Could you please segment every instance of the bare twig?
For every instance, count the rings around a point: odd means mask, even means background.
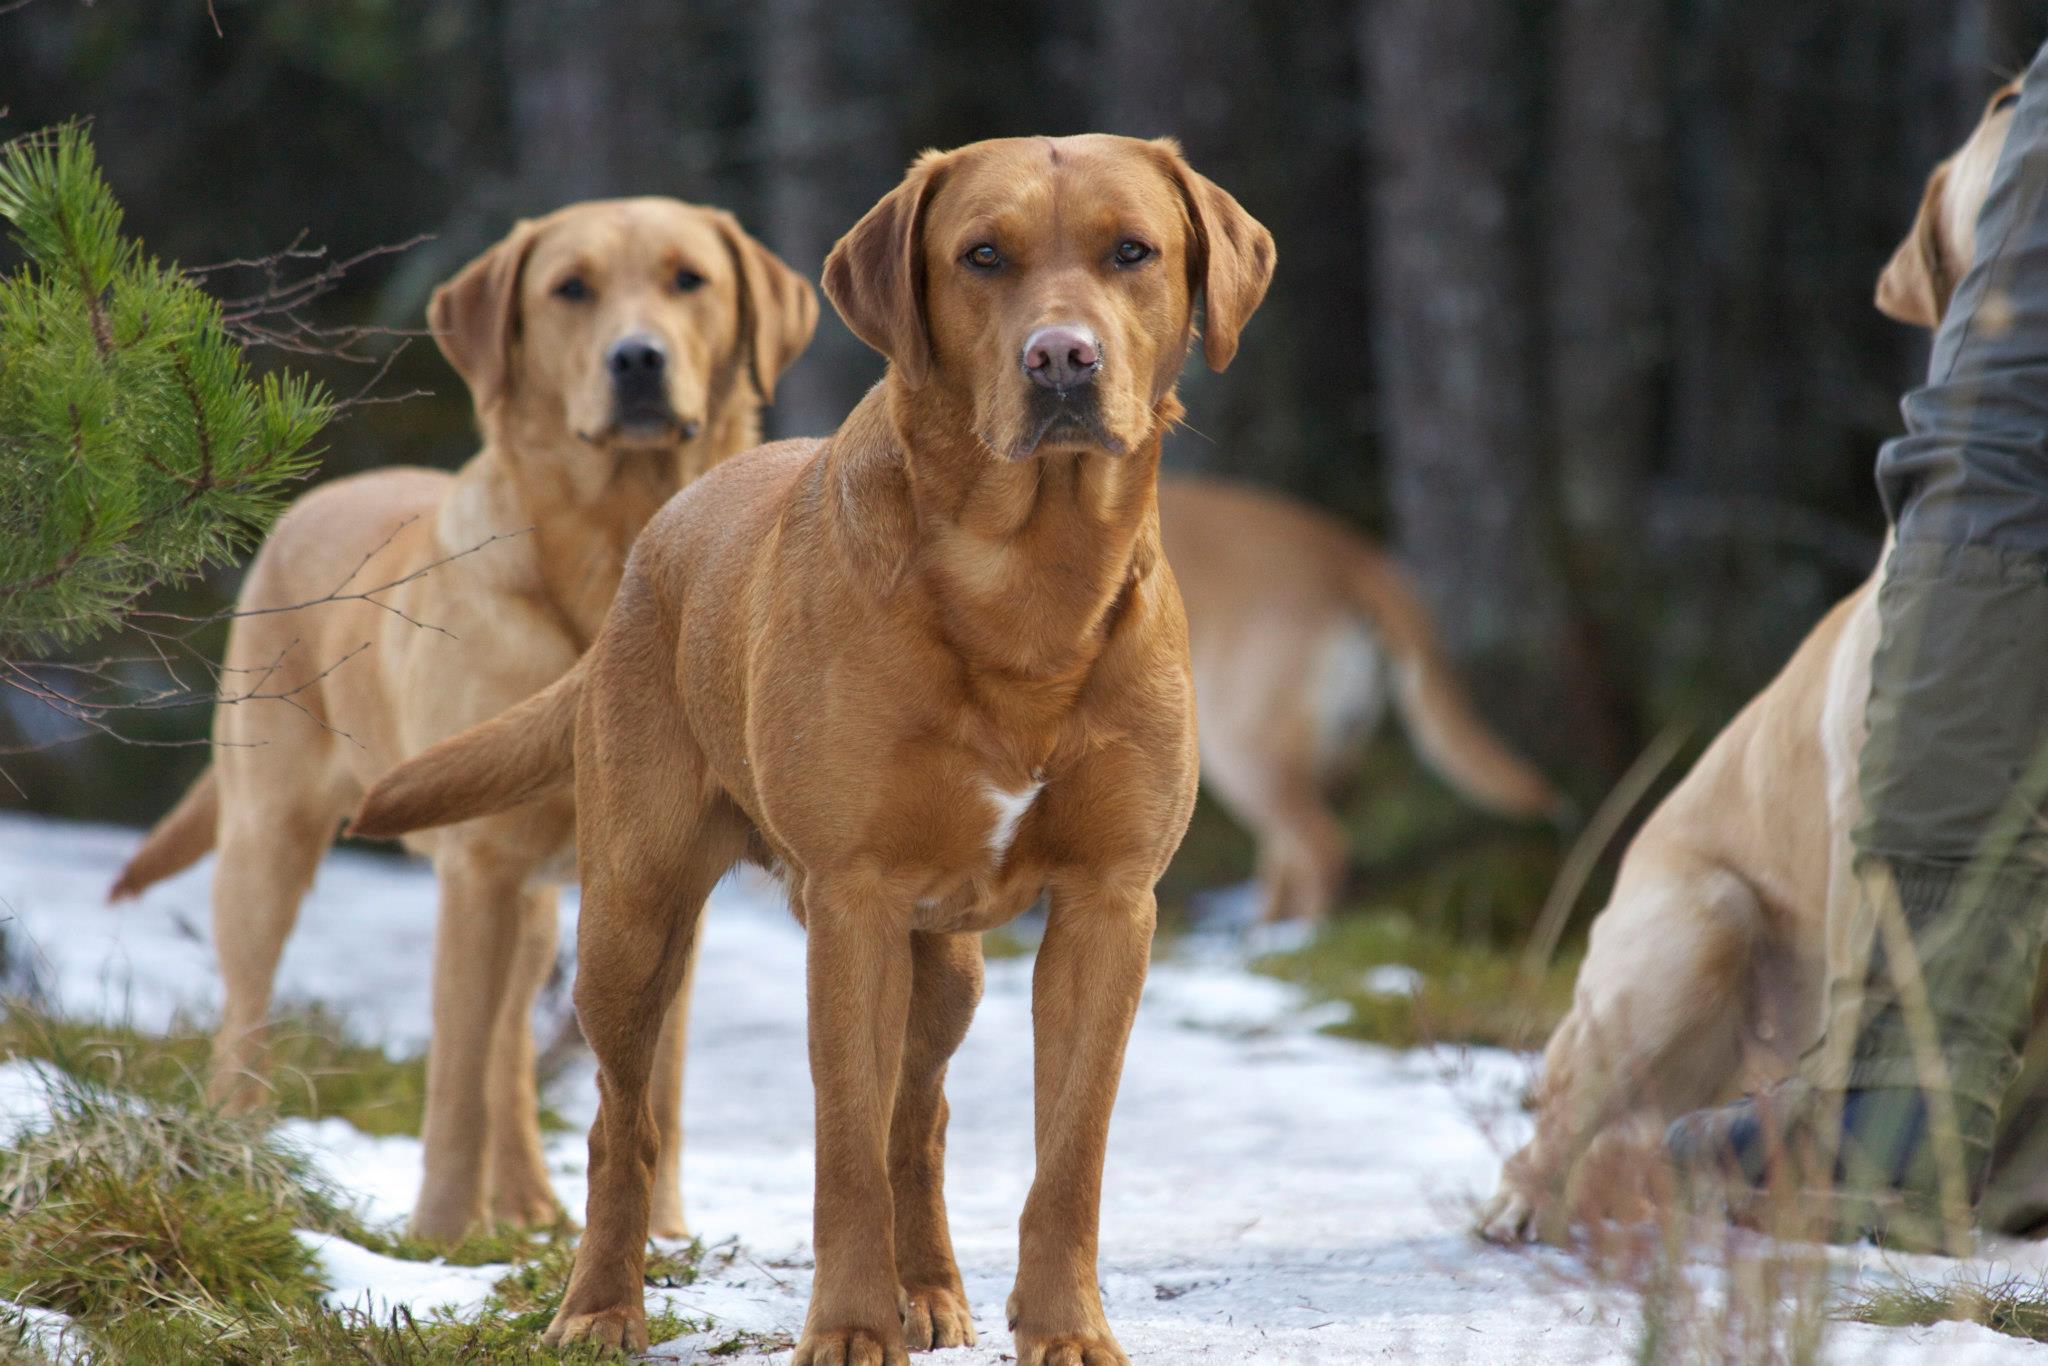
[[[239,258],[184,269],[187,276],[221,294],[219,278],[254,272],[259,281],[246,293],[222,296],[222,323],[242,344],[300,354],[322,355],[350,363],[379,366],[380,374],[390,366],[391,352],[381,357],[364,348],[373,338],[394,337],[405,339],[428,334],[422,329],[401,329],[370,325],[323,325],[309,320],[302,310],[340,287],[351,271],[380,258],[399,254],[432,239],[432,234],[418,234],[401,242],[377,245],[345,258],[331,259],[326,247],[306,247],[304,232],[282,249],[261,257]]]
[[[305,704],[301,697],[370,646],[365,641],[291,686],[272,686],[288,657],[301,646],[296,637],[268,662],[238,666],[216,663],[191,640],[205,626],[240,617],[267,616],[347,602],[365,602],[414,626],[454,638],[444,627],[422,620],[382,597],[492,544],[526,534],[526,530],[493,535],[469,547],[438,558],[407,573],[367,587],[352,588],[374,561],[416,517],[395,525],[383,540],[364,554],[333,589],[317,597],[279,606],[229,609],[204,615],[140,609],[128,613],[129,627],[145,645],[143,654],[107,655],[88,661],[27,662],[0,657],[0,689],[26,698],[63,719],[70,726],[65,734],[26,744],[0,748],[0,757],[42,752],[96,733],[144,747],[184,747],[214,743],[204,738],[166,740],[134,736],[117,723],[125,715],[263,701],[285,703],[330,734],[359,743]],[[155,668],[169,685],[123,678],[122,673],[135,664]],[[178,672],[182,664],[195,664],[208,675],[208,687],[194,687]],[[161,629],[154,622],[176,623]]]

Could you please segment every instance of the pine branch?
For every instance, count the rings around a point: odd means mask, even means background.
[[[376,393],[408,335],[388,328],[324,326],[307,312],[361,265],[411,248],[420,237],[335,259],[298,239],[280,253],[183,271],[155,261],[121,231],[122,211],[96,165],[85,126],[70,123],[0,145],[0,214],[26,259],[21,271],[0,280],[0,654],[34,653],[87,640],[116,626],[148,592],[227,562],[254,542],[312,463],[312,444],[326,423],[349,406],[402,398]],[[246,353],[255,346],[367,365],[371,376],[355,394],[340,401],[299,374],[251,375]],[[222,303],[203,286],[249,272],[257,282]]]

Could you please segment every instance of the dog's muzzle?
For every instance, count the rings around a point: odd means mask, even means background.
[[[605,363],[612,382],[612,427],[620,433],[639,436],[664,435],[678,430],[684,439],[694,436],[698,423],[680,420],[669,398],[667,349],[658,338],[645,334],[634,334],[616,341],[606,354]]]

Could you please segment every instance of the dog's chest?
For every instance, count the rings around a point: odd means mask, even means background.
[[[907,871],[914,886],[914,914],[919,929],[938,930],[986,929],[1006,922],[1030,906],[1045,875],[1033,847],[1036,824],[1050,799],[1043,770],[982,774],[952,786],[952,792],[937,803],[927,849],[932,858],[922,867]]]
[[[1015,788],[1005,788],[992,779],[983,781],[983,793],[991,808],[991,819],[985,845],[993,861],[1000,866],[1014,842],[1019,828],[1043,790],[1044,780],[1041,774],[1034,774],[1031,780]]]

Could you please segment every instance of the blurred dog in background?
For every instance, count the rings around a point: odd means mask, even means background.
[[[1196,686],[1204,786],[1257,837],[1262,921],[1322,921],[1341,892],[1348,863],[1347,839],[1328,797],[1393,704],[1421,756],[1439,776],[1479,807],[1514,819],[1559,818],[1566,805],[1559,793],[1489,730],[1474,709],[1414,585],[1397,563],[1331,518],[1285,497],[1208,479],[1162,477],[1159,492],[1162,539],[1185,601]]]

